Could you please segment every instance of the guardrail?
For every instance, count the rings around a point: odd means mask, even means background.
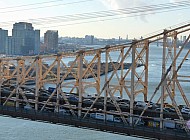
[[[61,124],[72,125],[72,126],[84,128],[97,130],[101,131],[105,131],[113,133],[117,133],[119,134],[133,136],[147,138],[159,139],[168,140],[188,140],[190,139],[190,135],[183,131],[177,130],[173,130],[165,129],[161,130],[158,128],[149,127],[143,126],[132,127],[123,123],[113,122],[105,122],[100,120],[96,120],[91,118],[87,118],[83,119],[68,115],[58,114],[60,113],[46,112],[41,112],[33,110],[25,110],[21,108],[18,108],[6,106],[0,106],[0,114],[9,116],[14,117],[26,118],[35,121],[40,121],[49,122],[57,124]]]

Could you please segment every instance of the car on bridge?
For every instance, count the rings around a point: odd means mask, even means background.
[[[135,105],[136,107],[140,107],[144,108],[144,107],[148,106],[148,108],[152,108],[152,107],[151,103],[150,105],[147,105],[149,104],[143,101],[137,101]]]
[[[190,114],[190,108],[186,106],[183,106],[181,109],[181,113]]]
[[[170,112],[165,108],[163,108],[163,112]],[[157,108],[154,110],[160,112],[161,108]]]

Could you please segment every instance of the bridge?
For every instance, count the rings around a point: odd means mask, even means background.
[[[32,119],[72,125],[79,127],[92,128],[117,133],[148,138],[163,139],[189,139],[189,127],[188,125],[189,115],[181,112],[182,107],[190,108],[189,100],[187,96],[189,89],[184,89],[182,84],[189,84],[188,68],[186,68],[187,73],[179,73],[183,66],[187,59],[188,61],[189,50],[185,48],[189,42],[190,34],[182,45],[181,48],[177,49],[178,35],[186,33],[187,35],[190,29],[190,24],[185,24],[171,29],[166,29],[162,32],[153,35],[140,40],[135,40],[131,43],[111,46],[111,45],[98,49],[68,53],[61,53],[49,55],[10,57],[0,58],[0,92],[1,114]],[[152,94],[148,93],[149,79],[149,56],[151,52],[149,51],[150,45],[159,40],[163,41],[163,51],[160,55],[162,60],[162,74],[159,83]],[[141,97],[142,102],[147,104],[140,108],[136,106],[138,97]],[[181,96],[184,102],[184,106],[178,103],[176,95]],[[172,112],[165,112],[166,104],[175,110]],[[159,106],[159,111],[152,109],[148,108],[152,105]],[[166,122],[175,125],[171,128],[166,128]],[[153,98],[157,98],[157,103],[152,103]],[[125,66],[127,62],[129,64],[127,70]],[[103,119],[96,116],[97,115],[102,115]],[[185,50],[185,56],[181,55]],[[116,120],[108,118],[118,118]],[[104,78],[100,77],[104,74]],[[156,95],[160,95],[158,99]],[[51,85],[48,90],[48,85]]]

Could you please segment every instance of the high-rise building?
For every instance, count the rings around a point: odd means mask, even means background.
[[[94,36],[92,35],[85,35],[85,44],[88,45],[93,45],[94,41]]]
[[[49,52],[53,52],[57,50],[58,48],[58,31],[56,30],[48,30],[44,35],[44,43],[46,47],[46,51]]]
[[[31,23],[21,22],[18,23],[15,23],[13,26],[12,33],[12,37],[10,37],[9,36],[7,46],[8,44],[7,53],[9,54],[24,55],[33,54],[37,54],[39,53],[40,41],[40,31],[38,30],[34,30],[34,29]]]
[[[185,42],[187,38],[186,36],[183,36],[183,38],[182,42]]]
[[[34,50],[34,54],[39,54],[40,52],[40,30],[35,30],[35,45],[33,46],[35,46]]]
[[[6,49],[6,43],[8,35],[8,30],[4,30],[0,28],[0,53],[5,53]]]
[[[12,55],[15,55],[16,53],[15,40],[16,39],[11,36],[8,36],[7,41],[6,48],[6,52],[5,50],[6,54]]]

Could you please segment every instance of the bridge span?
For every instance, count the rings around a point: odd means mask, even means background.
[[[184,48],[189,42],[190,35],[178,50],[177,47],[177,41],[180,34],[188,33],[190,29],[190,24],[179,26],[151,36],[140,40],[135,40],[131,43],[103,47],[105,48],[69,53],[60,53],[52,55],[26,56],[0,58],[0,90],[1,114],[24,117],[24,113],[23,109],[35,110],[35,115],[28,115],[28,118],[36,120],[45,120],[56,123],[76,122],[76,126],[89,127],[91,123],[85,123],[87,118],[97,120],[97,113],[103,114],[103,123],[98,123],[92,128],[103,128],[108,131],[122,133],[127,130],[126,134],[143,136],[160,139],[164,139],[172,134],[172,139],[175,137],[179,139],[178,134],[183,133],[186,138],[189,139],[189,124],[190,106],[188,97],[189,89],[183,88],[184,83],[187,84],[190,82],[188,73],[189,67],[186,68],[187,73],[179,73],[183,67],[186,60],[188,60],[189,50]],[[161,68],[162,66],[162,73],[160,80],[153,93],[148,93],[149,85],[149,64],[150,44],[159,40],[163,41],[163,51],[160,55],[162,60]],[[78,118],[74,121],[65,120],[59,117],[55,118],[56,114],[61,112],[64,113],[69,113],[70,118]],[[118,119],[120,126],[122,123],[122,128],[116,125],[112,126],[111,120],[108,120],[110,116]],[[43,111],[50,112],[56,112],[47,117],[49,119],[42,119],[40,115]],[[12,106],[16,109],[13,114],[10,110],[4,110],[8,106]],[[165,122],[169,122],[175,125],[168,129]],[[141,132],[138,124],[143,120],[143,129]],[[182,98],[183,102],[179,104],[177,101],[179,96]],[[151,101],[156,97],[158,102],[154,103]],[[138,96],[142,97],[141,102],[137,101]],[[174,111],[172,113],[165,110],[169,108]],[[48,90],[47,87],[49,84],[53,85]],[[182,51],[185,51],[185,55],[181,56]],[[96,91],[95,95],[89,91]],[[130,64],[126,69],[125,64]],[[101,75],[105,77],[102,81]],[[32,81],[33,86],[29,85]],[[187,112],[181,111],[186,109]]]

